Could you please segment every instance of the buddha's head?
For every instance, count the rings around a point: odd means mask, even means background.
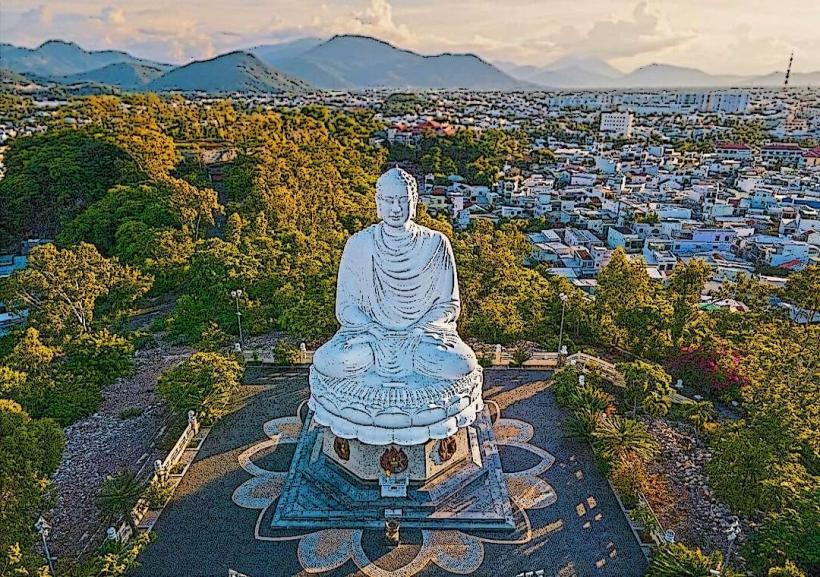
[[[396,228],[403,227],[407,222],[415,217],[418,198],[418,192],[415,178],[405,171],[397,167],[386,171],[378,180],[376,186],[376,197],[377,215],[386,225]]]

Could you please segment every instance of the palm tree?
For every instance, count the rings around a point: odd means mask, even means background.
[[[603,420],[597,428],[593,436],[593,445],[600,456],[611,463],[619,462],[625,459],[636,458],[642,461],[649,460],[654,454],[656,447],[655,442],[643,423],[632,419],[615,416]]]
[[[587,440],[591,440],[599,426],[604,419],[604,414],[599,411],[591,410],[585,406],[574,411],[567,420],[565,428],[568,432],[568,437],[573,437]]]
[[[605,391],[589,383],[582,385],[578,385],[574,392],[570,397],[570,405],[577,409],[585,409],[591,412],[600,413],[604,413],[609,406],[612,399]]]
[[[131,529],[133,535],[137,535],[137,528],[132,515],[132,510],[142,494],[144,488],[133,473],[127,472],[123,472],[106,477],[97,499],[97,504],[103,514],[109,518],[116,518],[123,515]]]
[[[700,549],[690,549],[678,543],[663,546],[657,550],[653,557],[646,573],[647,577],[710,577],[712,569],[720,564],[721,556],[719,552],[709,556],[705,555]]]

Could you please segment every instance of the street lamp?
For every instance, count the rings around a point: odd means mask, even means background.
[[[42,539],[44,553],[48,562],[50,572],[52,576],[56,575],[54,570],[53,561],[48,548],[47,539],[51,527],[42,516],[40,516],[34,527]]]
[[[565,311],[565,307],[568,297],[564,292],[558,294],[562,304],[561,313],[561,321],[560,325],[559,338],[558,348],[559,354],[562,350],[564,321]]]
[[[726,568],[729,564],[736,540],[741,532],[739,520],[736,516],[726,532],[728,544],[725,558],[721,568],[720,575],[724,574]]]
[[[231,297],[235,300],[237,321],[238,325],[239,336],[240,342],[240,350],[244,350],[244,341],[241,322],[241,314],[239,304],[239,300],[243,294],[243,291],[240,289],[235,289],[230,292]]]

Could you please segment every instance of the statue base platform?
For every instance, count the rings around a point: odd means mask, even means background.
[[[382,528],[386,520],[393,519],[410,528],[512,530],[514,525],[512,510],[488,411],[484,409],[479,412],[471,425],[459,429],[445,447],[440,446],[443,441],[433,439],[417,445],[371,445],[354,439],[342,440],[329,428],[316,422],[313,411],[308,411],[285,484],[273,517],[272,526],[276,528]],[[385,464],[392,472],[385,474]]]
[[[311,395],[308,404],[317,423],[330,428],[336,436],[372,445],[396,445],[407,446],[423,444],[432,439],[445,439],[455,434],[457,430],[471,424],[484,406],[482,398],[483,374],[481,366],[456,380],[443,380],[416,373],[390,379],[380,375],[373,369],[355,377],[333,378],[323,374],[311,365],[310,374]]]

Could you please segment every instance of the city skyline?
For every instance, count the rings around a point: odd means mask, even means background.
[[[540,66],[565,56],[588,56],[602,59],[625,72],[655,62],[691,67],[722,74],[762,74],[785,69],[790,51],[795,50],[795,71],[809,72],[820,69],[820,42],[811,26],[820,19],[820,7],[809,0],[785,0],[779,3],[733,0],[716,3],[698,0],[684,4],[663,0],[632,0],[576,3],[560,0],[548,4],[517,0],[507,3],[502,13],[487,0],[460,0],[436,3],[429,0],[371,0],[322,2],[307,0],[295,8],[282,1],[240,0],[231,11],[213,0],[196,3],[196,11],[190,1],[164,7],[158,0],[142,1],[138,8],[119,0],[100,1],[65,0],[59,4],[9,0],[0,7],[0,41],[32,48],[49,39],[71,40],[90,50],[121,49],[140,57],[177,64],[209,58],[228,51],[307,37],[328,38],[336,34],[362,34],[385,40],[399,47],[426,54],[442,52],[472,52],[491,62],[505,61]]]

